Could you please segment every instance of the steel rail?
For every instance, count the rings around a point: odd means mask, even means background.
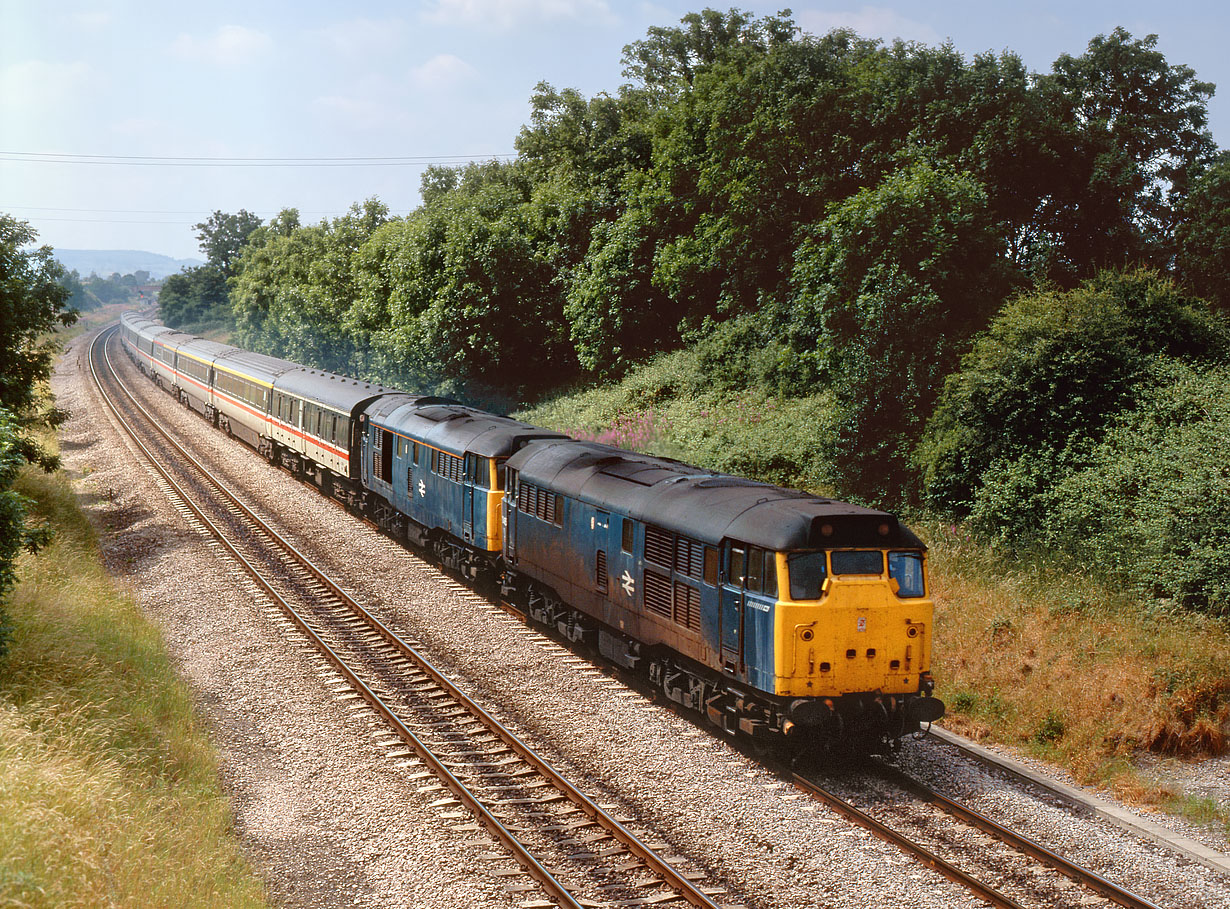
[[[535,751],[459,689],[427,659],[337,585],[312,560],[247,507],[216,476],[164,430],[115,373],[115,379],[136,408],[147,417],[153,427],[251,521],[393,647],[413,663],[526,762],[546,778],[578,808],[618,840],[690,904],[701,909],[718,909],[717,905],[669,863],[563,777]],[[570,908],[581,906],[521,845],[510,831],[430,752],[429,748],[408,729],[371,689],[361,681],[278,593],[261,578],[257,569],[233,547],[156,462],[103,392],[104,400],[154,465],[202,520],[257,581],[360,693],[394,728],[397,733],[474,813],[488,826],[550,894]],[[91,344],[91,354],[95,343],[114,328],[99,334]],[[104,347],[104,354],[110,367],[110,358]],[[103,389],[95,373],[96,384]]]
[[[505,847],[550,896],[568,909],[583,909],[582,905],[465,786],[396,715],[375,692],[371,690],[307,623],[264,577],[258,568],[245,557],[165,468],[140,438],[129,422],[108,397],[94,367],[93,351],[98,339],[112,333],[112,329],[96,336],[90,347],[90,370],[107,406],[152,466],[171,487],[184,504],[259,586],[275,601],[286,616],[305,634],[316,649],[393,728],[397,734]],[[142,413],[149,415],[115,374],[116,381]],[[183,450],[158,427],[154,427],[177,448]],[[104,344],[104,356],[114,372]]]
[[[1161,909],[1156,904],[1123,888],[1095,872],[1071,861],[1023,835],[1011,830],[979,812],[952,799],[916,780],[897,768],[878,762],[877,772],[909,791],[918,798],[933,805],[1017,850],[1052,868],[1100,895],[1128,909]]]
[[[827,806],[845,818],[863,827],[879,838],[895,846],[955,883],[994,905],[1003,909],[1024,909],[1020,904],[920,845],[887,825],[803,776],[795,773],[792,780],[796,788],[820,800]]]

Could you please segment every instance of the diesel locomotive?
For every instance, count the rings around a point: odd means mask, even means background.
[[[122,315],[121,343],[142,372],[205,418],[398,538],[428,551],[443,565],[468,577],[498,583],[502,594],[528,616],[652,681],[669,699],[704,716],[726,732],[797,743],[804,750],[836,744],[877,752],[944,714],[929,672],[933,621],[924,543],[891,514],[591,442],[587,442],[437,397],[414,395],[179,333],[132,312]]]

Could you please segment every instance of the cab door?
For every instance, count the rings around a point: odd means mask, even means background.
[[[474,506],[475,485],[478,481],[479,471],[479,456],[468,452],[465,456],[465,465],[462,486],[462,536],[467,542],[473,540]]]
[[[744,615],[746,603],[746,579],[747,547],[741,543],[729,542],[725,547],[720,592],[720,645],[723,670],[742,676],[744,669],[743,649],[744,627]]]

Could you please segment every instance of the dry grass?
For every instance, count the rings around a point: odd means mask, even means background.
[[[189,695],[170,664],[157,633],[129,597],[118,594],[100,564],[92,531],[78,509],[66,477],[29,470],[19,481],[20,492],[36,500],[38,515],[56,528],[57,542],[37,556],[22,556],[19,584],[7,606],[15,629],[10,652],[0,666],[0,907],[53,906],[264,906],[264,891],[242,854],[219,783],[214,752],[193,713]]]
[[[1132,769],[1132,755],[1142,750],[1191,758],[1224,753],[1230,728],[1230,630],[1224,622],[1185,612],[1160,610],[1049,565],[1044,557],[1010,567],[951,528],[931,528],[931,567],[937,607],[935,646],[937,689],[950,708],[945,725],[978,739],[991,737],[1066,765],[1081,781],[1105,784],[1131,799],[1163,804],[1179,797],[1176,793],[1143,784]]]

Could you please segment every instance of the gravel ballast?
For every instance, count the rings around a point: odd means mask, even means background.
[[[554,761],[597,802],[616,806],[638,829],[662,841],[729,893],[717,900],[759,907],[982,906],[954,885],[812,802],[716,736],[659,706],[532,631],[210,426],[143,379],[120,357],[121,372],[150,408],[258,510],[396,631],[423,642],[423,652],[480,703]],[[525,902],[526,894],[505,894],[502,881],[486,875],[474,834],[451,830],[411,778],[415,770],[385,756],[371,739],[379,727],[367,711],[351,709],[330,693],[317,659],[295,646],[251,589],[182,517],[102,411],[86,369],[86,338],[75,340],[52,383],[60,405],[74,414],[62,430],[63,458],[98,526],[115,528],[102,538],[107,563],[158,624],[213,731],[241,833],[277,904],[291,906],[504,907]],[[908,742],[902,757],[907,770],[1164,906],[1230,905],[1230,882],[1208,869],[1029,794],[932,740]]]

